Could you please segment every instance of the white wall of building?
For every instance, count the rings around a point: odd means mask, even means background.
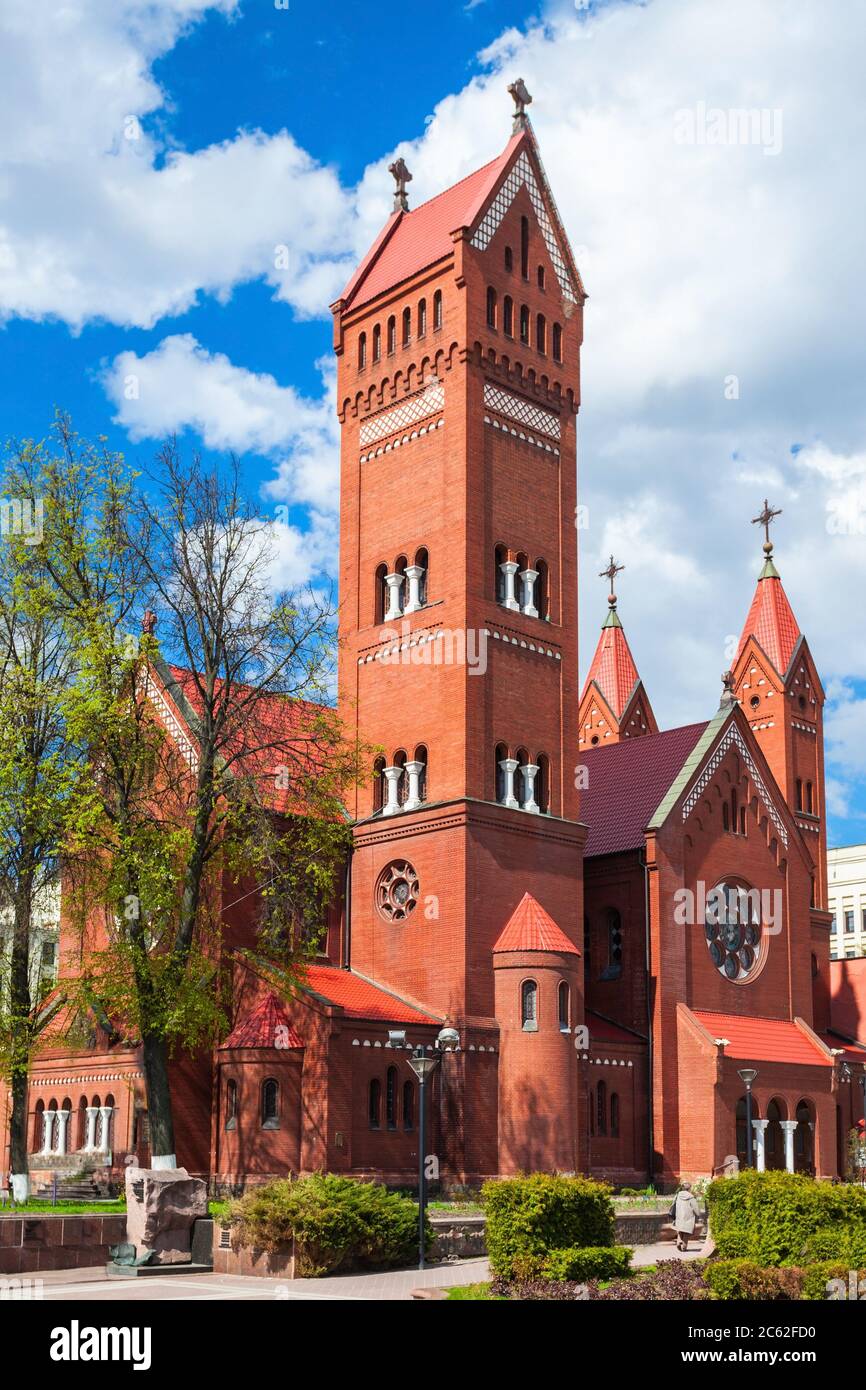
[[[843,959],[866,955],[866,844],[828,849],[828,896],[829,908],[834,917],[831,933],[831,959]]]

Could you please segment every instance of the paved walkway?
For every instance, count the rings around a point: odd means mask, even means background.
[[[285,1280],[212,1274],[155,1276],[125,1279],[107,1279],[103,1267],[49,1272],[28,1277],[43,1280],[42,1295],[43,1300],[63,1302],[199,1301],[242,1300],[246,1301],[347,1300],[380,1301],[409,1300],[414,1288],[476,1283],[488,1277],[487,1260],[475,1259],[435,1266],[424,1271],[414,1270],[312,1279]]]

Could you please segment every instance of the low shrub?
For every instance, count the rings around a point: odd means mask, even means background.
[[[714,1297],[723,1300],[781,1301],[796,1301],[802,1296],[803,1270],[791,1267],[764,1267],[746,1259],[713,1260],[705,1266],[704,1279]]]
[[[413,1200],[390,1192],[382,1185],[330,1174],[315,1174],[295,1180],[279,1180],[257,1187],[232,1204],[230,1213],[236,1242],[271,1252],[294,1241],[297,1273],[300,1277],[317,1277],[343,1269],[385,1267],[413,1262],[417,1254],[418,1208]],[[428,1223],[427,1238],[428,1246],[433,1236]]]
[[[538,1173],[530,1176],[487,1182],[482,1193],[486,1214],[486,1242],[493,1274],[506,1279],[533,1279],[539,1276],[544,1263],[553,1252],[614,1245],[615,1221],[609,1186],[585,1177],[568,1177]]]
[[[839,1297],[838,1288],[834,1289],[827,1288],[834,1281],[841,1281],[846,1299],[850,1294],[851,1268],[847,1263],[829,1260],[812,1264],[803,1270],[803,1284],[801,1296],[804,1300],[821,1301]],[[861,1268],[855,1272],[858,1282],[866,1280],[866,1269]]]
[[[551,1251],[543,1262],[540,1272],[541,1278],[556,1282],[583,1282],[592,1279],[600,1281],[627,1277],[631,1274],[630,1265],[633,1251],[625,1246],[577,1247]]]
[[[700,1261],[667,1260],[659,1263],[654,1273],[614,1281],[605,1288],[600,1288],[597,1281],[592,1281],[586,1286],[589,1299],[595,1301],[697,1301],[710,1299],[711,1295],[702,1277]]]
[[[850,1184],[829,1184],[803,1175],[749,1170],[734,1178],[718,1179],[708,1189],[711,1229],[720,1255],[725,1259],[746,1258],[761,1266],[795,1266],[827,1252],[830,1258],[835,1254],[828,1231],[847,1232],[846,1250],[860,1264],[859,1254],[866,1246],[866,1189]]]

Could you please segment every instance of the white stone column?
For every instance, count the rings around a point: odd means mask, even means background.
[[[525,615],[536,618],[540,615],[534,604],[534,585],[539,573],[532,569],[526,569],[519,574],[523,585],[522,600],[522,610]]]
[[[518,766],[517,759],[507,758],[500,761],[499,766],[503,771],[505,780],[504,795],[502,804],[514,809],[520,809],[519,803],[515,795],[514,776]]]
[[[539,813],[540,809],[534,797],[534,782],[539,770],[539,765],[525,764],[520,768],[523,778],[523,795],[522,810],[533,813]]]
[[[752,1120],[754,1134],[755,1156],[755,1168],[762,1173],[766,1168],[765,1133],[769,1123],[768,1119],[756,1119]]]
[[[405,770],[408,775],[408,795],[403,807],[403,811],[411,811],[423,805],[420,794],[420,780],[425,766],[422,761],[410,761],[405,764]]]
[[[399,781],[403,771],[401,767],[392,766],[383,769],[383,775],[386,781],[387,795],[382,814],[387,815],[393,815],[401,810],[399,803]]]
[[[786,1170],[791,1173],[795,1172],[794,1138],[798,1123],[798,1120],[784,1120],[780,1122],[781,1127],[784,1132]]]
[[[403,610],[405,614],[413,613],[422,607],[420,592],[420,582],[424,572],[424,567],[415,565],[406,566],[405,574],[409,581],[409,598]]]
[[[388,589],[388,607],[384,617],[385,622],[394,621],[402,616],[401,595],[404,579],[403,574],[389,574],[384,577]]]
[[[67,1133],[71,1112],[67,1109],[62,1109],[57,1112],[57,1131],[55,1151],[58,1155],[65,1155],[67,1151]]]
[[[86,1140],[83,1151],[87,1153],[93,1152],[95,1148],[97,1118],[99,1111],[98,1107],[88,1106],[86,1110],[87,1119]]]
[[[505,595],[502,601],[504,607],[517,611],[521,609],[515,594],[515,578],[518,571],[518,565],[516,561],[504,561],[499,565],[505,580]]]
[[[52,1150],[52,1140],[54,1121],[56,1112],[51,1110],[46,1109],[43,1113],[43,1143],[41,1154],[46,1155],[50,1154]]]
[[[110,1125],[114,1107],[112,1106],[100,1106],[100,1112],[101,1124],[99,1148],[101,1152],[108,1152],[110,1149]]]

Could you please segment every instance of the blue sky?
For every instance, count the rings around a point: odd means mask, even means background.
[[[547,168],[589,292],[578,466],[591,524],[581,536],[581,665],[585,671],[606,606],[598,569],[611,548],[627,565],[618,585],[621,617],[662,726],[711,714],[760,566],[760,541],[750,523],[765,494],[784,510],[776,529],[777,563],[827,685],[830,842],[866,840],[866,645],[862,612],[866,581],[866,356],[861,252],[866,124],[856,57],[866,39],[865,17],[841,0],[802,0],[795,9],[766,0],[617,0],[593,5],[560,1],[315,6],[307,0],[107,0],[5,0],[0,26],[0,390],[4,436],[43,435],[55,404],[71,411],[82,434],[105,433],[134,459],[148,459],[169,429],[208,451],[240,451],[251,489],[276,511],[282,581],[335,570],[336,466],[328,304],[390,210],[389,161],[402,152],[416,176],[409,190],[415,205],[497,153],[509,135],[508,81],[522,73],[536,97],[531,113]],[[758,113],[745,139],[728,113]]]

